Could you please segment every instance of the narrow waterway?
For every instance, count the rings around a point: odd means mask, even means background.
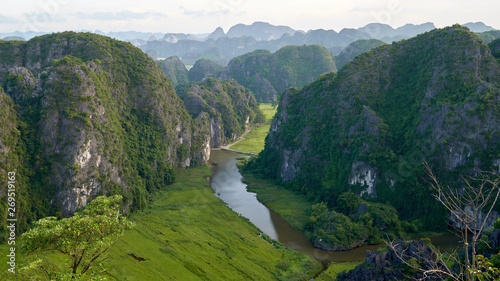
[[[375,250],[385,245],[365,245],[349,251],[343,251],[337,252],[321,250],[313,247],[312,243],[306,238],[304,234],[291,227],[289,223],[276,213],[265,206],[257,200],[256,194],[246,190],[246,185],[242,181],[242,177],[236,165],[237,159],[240,155],[233,152],[218,150],[212,150],[210,162],[216,162],[217,166],[213,166],[213,176],[211,183],[217,197],[223,200],[229,207],[242,216],[247,218],[262,231],[273,239],[277,240],[287,247],[312,256],[324,264],[331,262],[363,261],[365,259],[367,250]],[[436,246],[447,248],[458,245],[458,238],[451,234],[437,237],[430,237],[433,242]]]

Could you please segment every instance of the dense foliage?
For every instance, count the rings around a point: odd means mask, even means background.
[[[251,124],[264,122],[265,118],[251,92],[247,89],[240,85],[234,80],[227,80],[222,82],[214,78],[209,78],[201,82],[182,85],[177,88],[177,92],[185,104],[188,111],[194,118],[205,118],[211,131],[211,146],[215,147],[226,144],[240,136],[247,128]]]
[[[339,196],[348,190],[372,201],[388,203],[397,209],[399,216],[407,220],[420,220],[426,228],[432,229],[445,227],[444,219],[446,214],[442,207],[431,197],[422,162],[428,161],[442,182],[459,187],[461,180],[459,176],[470,174],[473,168],[492,169],[500,159],[499,130],[500,123],[499,108],[500,67],[491,55],[488,46],[466,28],[455,26],[423,34],[411,39],[379,47],[359,56],[340,70],[338,74],[325,75],[302,89],[288,89],[280,100],[280,105],[264,150],[255,161],[249,163],[248,168],[267,177],[275,178],[290,188],[319,201],[329,202],[331,208],[336,208]]]
[[[37,37],[27,42],[12,41],[0,43],[0,84],[8,95],[1,93],[2,99],[1,109],[7,119],[0,131],[1,142],[9,147],[1,157],[7,157],[8,161],[2,163],[1,170],[13,170],[17,172],[16,183],[19,188],[16,195],[19,231],[25,230],[26,225],[38,218],[50,215],[69,215],[100,194],[122,194],[126,210],[145,208],[150,193],[172,183],[175,178],[175,167],[201,164],[205,161],[204,150],[207,133],[190,117],[181,100],[175,93],[171,84],[152,59],[130,44],[94,34],[66,32]],[[4,203],[6,199],[4,190],[7,186],[2,184],[0,202]]]
[[[202,59],[197,61],[189,71],[188,75],[189,81],[194,82],[199,82],[210,77],[218,78],[220,74],[224,68],[223,66],[216,63],[210,60],[206,59]]]
[[[337,70],[330,52],[322,46],[318,45],[311,45],[307,46],[286,46],[273,53],[267,50],[257,50],[247,54],[232,59],[220,75],[224,79],[232,78],[236,80],[242,85],[252,90],[257,100],[267,102],[276,100],[283,90],[289,87],[301,87],[317,79],[318,76],[325,73],[334,72]]]
[[[188,75],[188,71],[182,61],[177,56],[173,56],[166,59],[157,61],[157,63],[160,68],[165,74],[169,79],[171,83],[174,88],[181,84],[189,82]]]
[[[40,273],[51,280],[62,280],[81,277],[87,273],[91,268],[104,260],[104,254],[124,233],[125,229],[132,227],[132,223],[121,217],[121,196],[108,197],[100,196],[87,205],[84,210],[77,212],[72,217],[59,220],[54,217],[46,217],[34,223],[34,227],[22,235],[24,241],[23,250],[27,253],[37,253],[46,251],[53,252],[63,255],[67,258],[68,267],[47,271],[47,265],[51,262],[42,257],[25,266],[24,271],[27,277]]]
[[[385,42],[375,39],[360,39],[350,44],[336,56],[334,58],[337,69],[341,68],[346,64],[354,59],[358,55],[362,53],[366,52],[381,45],[385,44]]]

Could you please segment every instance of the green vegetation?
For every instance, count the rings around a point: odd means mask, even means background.
[[[179,57],[173,56],[163,60],[157,61],[157,63],[160,68],[169,79],[171,83],[174,88],[181,84],[187,83],[189,81],[188,76],[188,71]]]
[[[108,257],[96,270],[101,271],[108,280],[163,280],[167,279],[184,280],[238,280],[242,279],[265,280],[308,280],[321,269],[321,264],[311,257],[286,248],[276,241],[266,240],[260,237],[260,231],[247,220],[239,216],[226,206],[224,202],[214,196],[212,189],[208,188],[207,177],[211,175],[208,166],[185,170],[179,173],[177,182],[155,193],[153,201],[146,210],[132,214],[128,219],[136,224],[132,229],[126,231],[121,240],[108,250]],[[4,254],[0,258],[0,274],[6,274],[6,258]],[[26,263],[26,257],[19,256],[19,263]],[[62,263],[65,261],[56,259],[54,263]],[[5,245],[1,245],[0,252],[5,250]]]
[[[275,108],[269,104],[260,104],[259,108],[264,115],[265,119],[265,123],[253,124],[250,132],[244,136],[242,140],[236,144],[231,146],[231,149],[255,153],[259,153],[264,149],[265,139],[269,132],[271,122],[276,112]]]
[[[464,27],[456,26],[425,33],[414,38],[389,45],[384,45],[358,56],[336,74],[327,74],[302,89],[290,89],[282,96],[276,117],[281,125],[267,136],[265,149],[245,167],[259,176],[271,179],[300,194],[304,194],[314,202],[327,204],[327,215],[339,209],[338,198],[345,192],[353,192],[365,200],[370,217],[352,219],[346,214],[317,225],[321,229],[328,230],[328,225],[339,220],[360,223],[370,238],[366,241],[377,241],[383,232],[376,228],[385,225],[392,235],[399,236],[406,232],[420,231],[424,228],[438,230],[445,227],[446,210],[432,198],[422,164],[424,160],[431,164],[441,181],[452,186],[460,186],[460,175],[466,175],[476,166],[485,170],[493,169],[493,161],[500,158],[499,109],[500,67],[483,42]],[[371,220],[375,232],[370,234]],[[372,179],[373,188],[368,188]]]
[[[22,235],[23,242],[22,247],[25,252],[29,254],[43,252],[50,252],[64,255],[68,262],[66,266],[47,271],[51,266],[58,267],[42,256],[19,270],[27,278],[32,278],[37,275],[44,276],[48,279],[64,280],[83,277],[90,269],[104,260],[104,253],[121,238],[125,230],[133,225],[120,215],[122,196],[113,197],[98,197],[87,205],[83,211],[78,212],[72,217],[59,220],[54,217],[46,217],[34,223],[34,227]]]
[[[484,32],[476,33],[478,37],[482,39],[486,44],[488,44],[497,39],[500,39],[500,31],[498,30],[491,30],[493,31],[488,31]]]
[[[315,80],[320,75],[331,72],[335,72],[337,69],[330,52],[325,47],[318,45],[310,45],[308,46],[287,46],[280,49],[273,54],[267,50],[257,50],[232,59],[224,70],[224,77],[235,79],[242,85],[252,90],[258,102],[270,102],[277,99],[286,88],[291,87],[301,87]]]
[[[244,132],[248,126],[254,123],[262,123],[264,120],[264,114],[259,110],[258,105],[254,97],[249,90],[240,85],[234,80],[227,80],[222,82],[214,78],[208,78],[202,82],[186,84],[177,87],[177,92],[179,96],[183,101],[188,111],[193,117],[202,119],[205,123],[211,134],[211,147],[217,147],[225,144],[230,141],[234,140]]]
[[[220,200],[213,195],[213,190],[207,187],[206,177],[209,176],[209,167],[202,167],[182,172],[178,181],[167,189],[145,212],[133,215],[131,220],[136,222],[136,227],[126,233],[122,241],[111,249],[111,256],[104,264],[110,277],[120,280],[127,278],[131,280],[160,280],[172,278],[178,280],[232,280],[248,278],[262,280],[302,280],[310,277],[319,270],[319,264],[311,258],[280,246],[279,242],[274,241],[275,246],[260,237],[258,229],[245,219],[237,215]]]
[[[360,39],[350,44],[336,56],[334,58],[337,69],[340,69],[349,62],[353,60],[357,55],[361,54],[386,43],[382,41],[375,39]]]
[[[283,217],[296,229],[302,232],[311,240],[322,247],[332,249],[351,248],[357,246],[361,243],[372,244],[383,244],[385,240],[422,235],[423,225],[418,221],[409,222],[399,220],[397,211],[392,206],[361,200],[357,197],[345,201],[344,199],[352,197],[352,193],[346,192],[339,197],[340,204],[335,205],[339,212],[331,211],[326,203],[316,203],[313,197],[308,197],[279,185],[267,179],[260,178],[244,167],[247,160],[242,160],[238,165],[243,176],[243,180],[247,185],[248,191],[257,193],[257,197],[259,201]],[[358,212],[358,207],[354,208],[354,205],[362,206]],[[343,214],[341,210],[348,208]]]
[[[0,85],[17,104],[9,104],[9,98],[2,93],[2,111],[9,120],[2,128],[8,129],[14,138],[0,130],[0,142],[6,143],[10,149],[8,155],[0,155],[9,158],[7,162],[1,161],[0,170],[16,170],[18,231],[24,232],[28,225],[40,218],[50,216],[68,216],[82,206],[81,202],[89,201],[100,195],[122,195],[127,211],[146,208],[150,194],[175,180],[175,167],[189,165],[194,166],[201,164],[203,160],[204,141],[209,133],[203,126],[192,119],[167,78],[152,59],[131,44],[90,33],[65,32],[36,37],[27,42],[0,42],[0,56],[10,56],[11,60],[1,60]],[[10,112],[3,110],[5,100]],[[6,185],[2,185],[0,193],[4,192]],[[7,200],[2,196],[0,206]],[[3,69],[13,69],[11,74]],[[2,230],[0,241],[5,238]],[[2,221],[6,218],[3,210]]]
[[[189,71],[188,75],[189,81],[194,82],[200,82],[207,78],[211,77],[215,78],[219,77],[224,67],[210,60],[206,59],[200,59],[195,63]]]
[[[327,269],[318,276],[315,280],[320,281],[332,281],[336,280],[338,274],[344,272],[346,272],[353,269],[360,264],[362,263],[358,262],[347,262],[345,263],[331,263]]]
[[[266,206],[277,213],[290,223],[292,227],[300,231],[305,231],[305,226],[309,218],[307,214],[309,213],[313,203],[308,200],[305,196],[296,193],[272,182],[268,180],[257,177],[246,169],[241,169],[245,163],[246,160],[238,162],[243,177],[243,181],[247,186],[247,191],[257,193],[257,199]]]

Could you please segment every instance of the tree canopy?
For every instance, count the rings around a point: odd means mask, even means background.
[[[99,196],[88,204],[82,211],[76,212],[74,216],[69,218],[64,218],[59,220],[55,217],[48,217],[35,222],[35,227],[22,235],[24,242],[23,248],[28,253],[32,253],[46,251],[50,251],[62,254],[69,258],[71,272],[65,272],[63,268],[58,272],[44,272],[51,278],[55,277],[59,279],[60,275],[75,277],[83,276],[93,265],[104,259],[103,255],[110,247],[116,243],[123,234],[125,229],[132,227],[132,223],[125,218],[121,216],[121,206],[122,196],[116,195],[112,197]],[[32,264],[27,267],[34,267]]]

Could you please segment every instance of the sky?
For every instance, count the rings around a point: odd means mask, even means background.
[[[29,31],[48,32],[72,30],[77,31],[86,30],[93,31],[98,30],[106,32],[115,31],[128,31],[132,30],[146,32],[207,34],[221,26],[226,33],[231,26],[239,23],[250,24],[256,21],[268,22],[274,25],[285,25],[297,30],[328,29],[339,31],[343,28],[358,28],[372,22],[388,24],[395,28],[408,23],[419,24],[432,21],[438,28],[454,24],[481,21],[490,26],[500,30],[500,0],[419,0],[346,0],[342,1],[330,0],[276,0],[187,0],[179,1],[169,0],[163,1],[149,0],[20,0],[2,4],[0,11],[0,32]]]

